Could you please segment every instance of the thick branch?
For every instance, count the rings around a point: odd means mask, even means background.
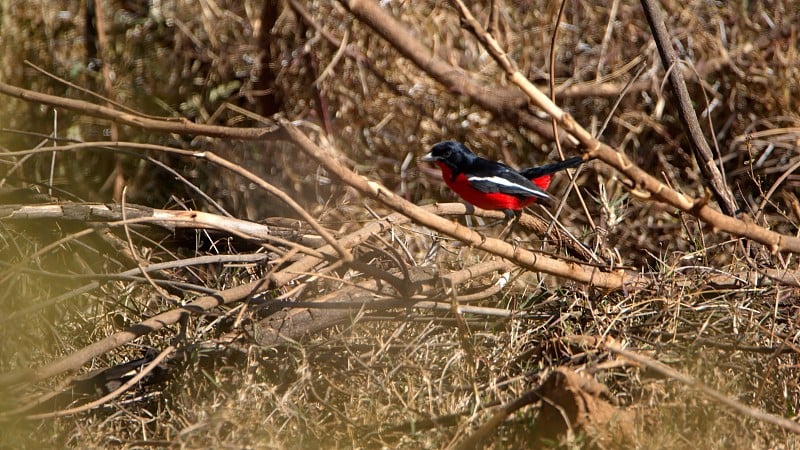
[[[478,105],[509,122],[521,125],[548,139],[554,138],[550,123],[537,118],[526,111],[527,102],[514,90],[483,86],[471,78],[462,68],[451,65],[424,45],[409,32],[409,27],[396,19],[384,9],[374,0],[342,0],[341,3],[355,16],[378,33],[404,56],[437,81],[454,93],[465,96],[475,101]]]
[[[238,235],[244,238],[258,240],[267,240],[275,234],[268,226],[249,221],[198,211],[166,210],[128,204],[125,208],[125,215],[129,222],[143,222],[172,231],[179,228],[206,229],[215,229]],[[89,203],[60,203],[58,204],[11,205],[0,205],[0,221],[53,219],[58,220],[75,220],[85,222],[110,222],[122,220],[122,206],[115,204]]]

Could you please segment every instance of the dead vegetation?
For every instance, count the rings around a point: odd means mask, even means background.
[[[265,7],[259,2],[111,2],[96,12],[84,2],[9,2],[2,7],[2,112],[0,192],[0,305],[0,445],[11,447],[409,447],[490,447],[791,448],[798,447],[797,251],[800,79],[797,6],[790,2],[659,2],[670,41],[682,63],[665,72],[640,2],[566,2],[549,64],[559,2],[499,1],[478,4],[357,1],[289,2]],[[558,177],[550,191],[566,198],[557,208],[531,210],[507,241],[495,239],[500,229],[482,227],[503,214],[464,208],[417,158],[442,139],[460,139],[482,154],[522,168],[578,153],[595,159],[579,171]],[[702,136],[684,130],[673,73],[682,75]],[[691,135],[710,144],[709,153],[692,151]],[[552,73],[555,101],[547,99]],[[559,125],[557,149],[551,119]]]

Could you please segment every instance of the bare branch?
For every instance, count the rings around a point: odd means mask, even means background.
[[[670,85],[678,103],[678,114],[700,169],[708,181],[719,205],[723,212],[730,216],[734,216],[738,209],[734,197],[715,162],[715,158],[704,136],[693,107],[682,72],[679,68],[680,64],[671,42],[660,8],[656,0],[641,0],[642,7],[653,34],[661,58],[662,64],[667,72]]]
[[[331,173],[358,191],[363,195],[381,202],[393,210],[425,226],[489,252],[507,259],[524,268],[537,272],[542,272],[609,289],[618,289],[626,285],[639,285],[636,276],[622,272],[605,272],[594,267],[589,267],[563,261],[529,251],[500,240],[486,237],[474,230],[431,213],[422,208],[407,201],[378,183],[371,181],[360,175],[356,174],[314,143],[287,120],[279,119],[286,132],[302,151],[318,162]]]
[[[160,120],[149,118],[143,115],[121,112],[112,108],[83,101],[50,95],[20,88],[0,82],[0,93],[24,100],[45,104],[74,111],[96,117],[104,118],[118,123],[147,129],[152,131],[233,138],[247,140],[261,140],[270,137],[278,129],[274,128],[244,128],[197,124],[183,118],[179,119],[164,118]]]
[[[718,391],[653,359],[621,347],[615,343],[609,341],[603,344],[608,350],[664,376],[673,379],[698,391],[702,394],[723,405],[740,415],[778,426],[787,431],[800,434],[800,424],[791,420],[769,414],[743,404],[734,398],[730,398]]]

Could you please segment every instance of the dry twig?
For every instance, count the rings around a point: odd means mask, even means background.
[[[737,414],[757,420],[775,425],[787,431],[800,434],[800,426],[797,422],[763,412],[743,404],[737,400],[726,396],[722,393],[653,359],[623,348],[616,344],[608,341],[602,345],[610,351],[662,375],[680,382],[698,391],[702,394],[727,407]]]
[[[722,211],[729,216],[734,216],[738,210],[734,197],[715,162],[715,158],[703,134],[692,105],[692,101],[687,89],[682,70],[678,69],[680,63],[675,52],[659,6],[657,0],[641,0],[642,6],[651,29],[661,58],[662,64],[668,73],[668,78],[678,104],[679,117],[683,126],[695,155],[699,167],[708,181]]]

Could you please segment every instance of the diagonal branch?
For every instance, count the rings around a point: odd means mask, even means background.
[[[689,95],[678,58],[670,41],[670,37],[663,19],[662,13],[657,0],[641,0],[642,6],[651,29],[664,67],[668,75],[669,82],[678,104],[678,114],[698,164],[703,174],[708,181],[718,204],[724,213],[730,216],[734,216],[738,209],[734,197],[715,162],[715,158],[704,136],[692,105],[692,101]]]
[[[800,434],[800,424],[792,420],[770,414],[750,407],[733,398],[729,398],[722,393],[658,361],[619,346],[611,340],[607,340],[603,345],[609,351],[638,364],[661,375],[677,381],[684,384],[719,403],[739,415],[775,425],[787,431]]]
[[[378,201],[390,208],[418,223],[444,234],[511,261],[521,267],[532,271],[550,274],[607,289],[619,289],[624,286],[636,287],[640,282],[635,275],[623,272],[607,272],[591,266],[567,262],[527,250],[498,239],[488,238],[474,230],[432,213],[408,201],[381,185],[355,173],[314,143],[291,123],[284,119],[279,119],[279,123],[292,141],[308,156],[322,165],[327,171],[355,189],[364,196]]]
[[[36,420],[70,415],[88,411],[109,402],[134,386],[151,372],[175,350],[174,346],[170,345],[158,355],[134,376],[116,389],[102,397],[86,404],[63,410],[26,416],[27,420]]]
[[[340,0],[343,5],[362,22],[370,27],[392,45],[405,57],[453,93],[466,96],[488,111],[508,121],[525,127],[548,139],[554,139],[551,124],[538,118],[527,112],[527,102],[519,96],[519,92],[513,89],[505,89],[480,85],[461,68],[452,65],[436,54],[433,50],[424,45],[410,32],[408,27],[393,17],[374,0]],[[571,144],[568,140],[565,144]]]

